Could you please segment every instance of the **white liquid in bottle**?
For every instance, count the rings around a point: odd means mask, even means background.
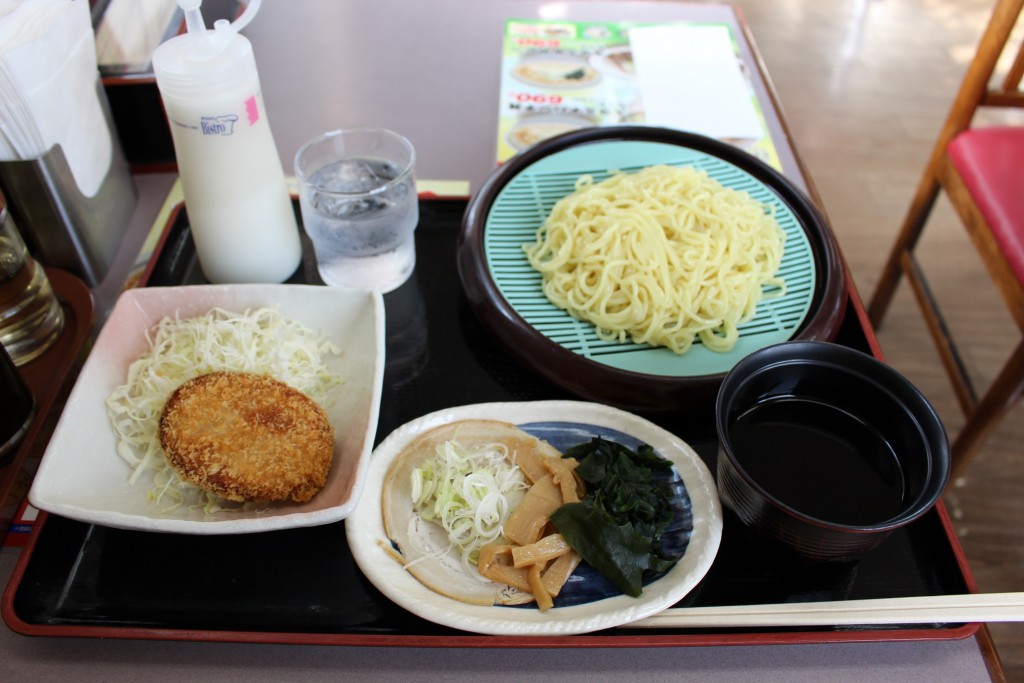
[[[301,259],[301,243],[280,160],[265,113],[251,43],[223,21],[217,22],[216,31],[204,31],[196,2],[193,9],[180,2],[185,9],[190,33],[172,38],[158,47],[152,61],[172,134],[190,224],[203,274],[212,283],[282,282],[296,270]]]

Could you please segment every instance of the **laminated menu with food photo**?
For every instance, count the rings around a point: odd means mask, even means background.
[[[499,164],[544,139],[584,127],[618,125],[652,125],[698,133],[734,144],[778,169],[780,164],[765,121],[730,26],[724,23],[681,23],[659,24],[586,22],[512,19],[506,22],[502,61],[497,154]]]

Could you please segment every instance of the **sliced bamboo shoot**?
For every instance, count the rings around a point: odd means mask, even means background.
[[[552,475],[548,474],[534,483],[518,506],[509,517],[504,526],[504,536],[509,540],[519,545],[527,545],[537,542],[549,520],[550,514],[562,504],[561,490],[553,481]]]
[[[530,545],[512,547],[511,554],[514,567],[523,567],[533,564],[549,562],[568,552],[572,549],[560,534],[551,534]]]

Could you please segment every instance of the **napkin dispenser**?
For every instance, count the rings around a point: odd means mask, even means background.
[[[86,197],[79,189],[60,145],[55,145],[43,155],[35,159],[0,162],[0,185],[7,200],[8,209],[37,260],[46,265],[60,268],[76,274],[91,287],[98,285],[112,265],[136,204],[137,196],[128,166],[116,134],[111,134],[112,152],[110,166],[96,193]],[[110,131],[115,131],[106,97],[101,84],[97,81],[100,102]]]

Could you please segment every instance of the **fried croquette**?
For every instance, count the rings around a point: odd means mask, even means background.
[[[333,429],[323,409],[303,393],[268,376],[234,372],[214,372],[196,377],[184,383],[175,390],[164,406],[159,425],[159,437],[168,461],[182,478],[205,490],[234,501],[285,501],[306,502],[324,487],[333,456]]]

